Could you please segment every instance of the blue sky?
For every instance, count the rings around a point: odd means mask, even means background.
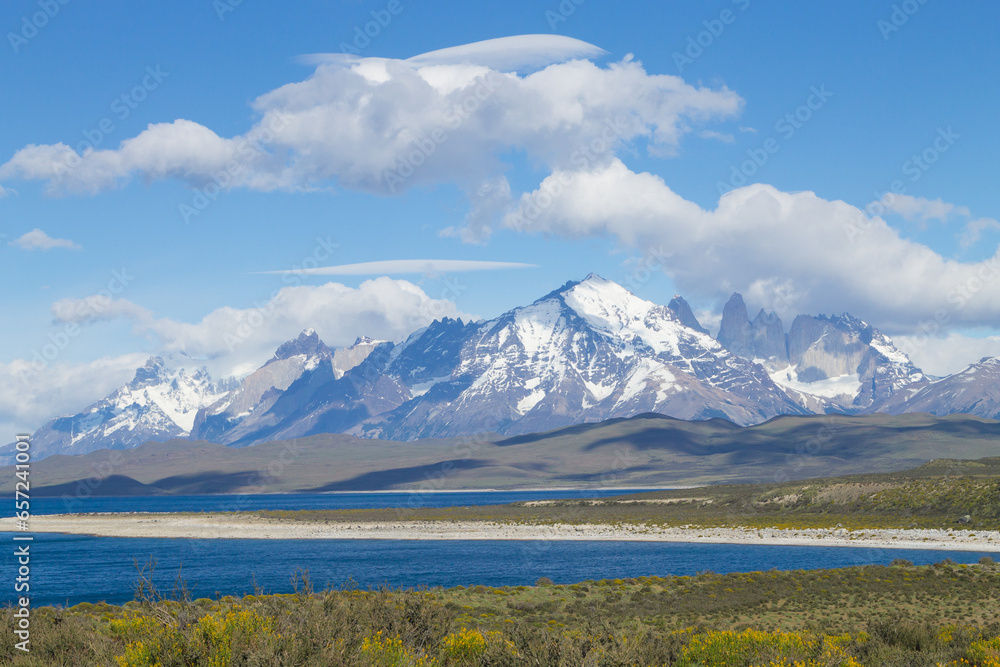
[[[764,3],[757,0],[682,2],[334,2],[264,3],[192,0],[163,5],[11,0],[0,8],[4,132],[0,132],[0,224],[6,304],[0,383],[7,407],[0,425],[32,429],[54,412],[81,407],[120,382],[148,354],[186,355],[217,374],[244,373],[266,360],[277,343],[313,325],[330,345],[348,344],[361,334],[397,339],[439,314],[491,317],[594,271],[662,304],[683,293],[709,324],[731,291],[743,291],[751,308],[776,308],[788,324],[795,313],[851,312],[886,330],[930,373],[954,372],[985,354],[999,354],[1000,283],[993,283],[1000,232],[996,174],[1000,7],[993,3],[902,2]],[[265,271],[413,259],[512,262],[537,266],[499,270],[288,276]],[[443,141],[399,188],[389,188],[385,167],[443,127]],[[228,186],[211,190],[230,154],[247,136],[259,140]],[[428,61],[399,61],[441,49],[525,34],[550,37],[496,42],[489,50],[448,52]],[[471,117],[452,127],[440,114],[488,87]],[[629,119],[604,150],[574,161],[618,116]],[[560,194],[537,217],[524,218],[530,203],[557,187]],[[94,149],[66,178],[55,177],[68,155]],[[358,58],[305,60],[301,55],[342,53],[346,44]],[[188,210],[207,186],[214,195],[203,209]],[[284,119],[271,137],[257,134],[269,119]],[[901,195],[870,208],[895,182]],[[735,190],[720,201],[720,182]]]

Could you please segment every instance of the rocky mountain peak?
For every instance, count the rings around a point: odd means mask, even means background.
[[[972,364],[971,364],[956,375],[974,375],[981,372],[988,373],[994,373],[1000,370],[1000,358],[990,357],[987,356]]]
[[[768,312],[761,308],[751,325],[751,333],[752,339],[751,348],[754,354],[754,358],[764,360],[766,366],[775,368],[788,364],[787,343],[781,319],[774,311]]]
[[[84,452],[101,447],[131,447],[151,439],[189,436],[237,446],[320,433],[351,433],[368,437],[409,439],[493,432],[512,435],[650,412],[686,419],[725,418],[741,424],[757,423],[776,415],[866,410],[898,395],[900,409],[961,406],[985,414],[1000,407],[1000,360],[987,357],[947,382],[925,378],[887,336],[851,315],[796,317],[786,338],[780,316],[761,309],[751,321],[742,296],[734,293],[725,306],[718,342],[705,333],[688,303],[678,295],[666,306],[642,299],[616,283],[591,273],[581,281],[571,281],[529,305],[513,309],[489,321],[469,322],[444,317],[417,331],[399,345],[360,336],[352,346],[331,351],[311,328],[279,347],[271,360],[234,387],[211,381],[207,374],[171,370],[156,356],[136,371],[134,381],[76,415],[51,421],[35,435],[41,452],[50,453]],[[905,402],[920,387],[927,387],[919,401]]]
[[[368,336],[362,335],[357,338],[351,347],[355,347],[365,345],[377,345],[382,343],[386,341],[374,339]]]
[[[97,449],[134,447],[150,440],[161,441],[175,437],[186,437],[190,432],[199,409],[218,400],[230,389],[231,381],[215,382],[204,368],[189,373],[181,368],[168,368],[163,358],[152,357],[136,371],[134,379],[76,414],[53,419],[38,430],[33,437],[33,444],[39,456],[61,453],[83,454]]]
[[[165,369],[165,363],[163,358],[154,356],[149,358],[143,366],[137,369],[134,378],[129,384],[130,387],[137,388],[154,384],[158,384],[163,381]]]
[[[717,339],[722,345],[735,354],[747,358],[753,358],[751,327],[747,309],[742,296],[738,293],[734,293],[724,306],[720,328]]]
[[[322,341],[314,329],[306,329],[295,339],[287,342],[278,347],[271,361],[276,361],[290,358],[297,355],[316,356],[323,356],[328,355],[332,352]]]
[[[750,360],[759,360],[772,370],[787,365],[787,347],[782,320],[773,312],[769,313],[761,309],[751,323],[745,303],[741,295],[735,292],[724,307],[718,340],[722,345],[735,354]]]
[[[579,288],[588,289],[600,289],[604,287],[612,286],[626,293],[630,293],[623,287],[612,281],[607,280],[595,273],[591,272],[582,280],[574,280],[568,281],[558,288],[546,294],[535,301],[532,305],[562,298],[567,294]]]
[[[833,326],[841,330],[849,333],[855,336],[862,342],[866,344],[871,344],[878,331],[866,322],[848,313],[844,313],[836,317],[831,316],[829,320]]]
[[[701,326],[688,303],[684,298],[679,295],[675,295],[668,304],[667,308],[674,313],[681,324],[704,334],[709,334],[708,330]]]
[[[869,411],[896,414],[915,412],[924,412],[940,416],[959,413],[964,413],[990,419],[1000,419],[1000,358],[985,357],[956,374],[933,380],[921,375],[907,387],[907,391],[900,391],[887,397],[883,402],[874,404]]]

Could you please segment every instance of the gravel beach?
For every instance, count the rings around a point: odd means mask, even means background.
[[[31,517],[30,532],[82,534],[113,537],[254,539],[383,539],[406,540],[578,540],[722,543],[750,543],[754,544],[983,551],[1000,552],[1000,532],[926,529],[782,529],[619,526],[595,524],[575,525],[564,524],[544,525],[509,524],[486,522],[427,522],[419,521],[340,523],[294,522],[248,515],[183,515],[140,513],[44,515]],[[14,518],[1,518],[0,531],[15,531]]]

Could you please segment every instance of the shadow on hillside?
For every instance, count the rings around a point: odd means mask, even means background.
[[[252,470],[238,472],[228,473],[220,471],[207,471],[184,475],[178,475],[159,479],[151,484],[171,495],[221,494],[251,487],[259,487],[262,483],[263,472]]]
[[[358,491],[387,489],[397,485],[440,479],[442,474],[447,475],[451,472],[476,468],[496,464],[492,461],[483,459],[460,459],[462,460],[443,461],[431,464],[398,468],[361,474],[349,479],[307,489],[298,489],[299,492],[318,493],[334,491]]]

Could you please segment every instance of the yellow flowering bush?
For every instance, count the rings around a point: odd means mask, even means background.
[[[967,652],[969,662],[980,667],[1000,667],[1000,636],[995,638],[973,642],[970,646]]]
[[[418,654],[405,647],[400,637],[390,637],[380,630],[374,636],[364,638],[358,653],[365,664],[374,667],[435,667],[438,663],[430,658]]]
[[[134,613],[129,613],[122,617],[109,619],[107,627],[110,635],[127,643],[124,654],[114,658],[119,667],[163,667],[165,658],[173,658],[179,662],[183,653],[183,637],[174,625],[150,616]]]
[[[273,642],[276,637],[273,628],[273,619],[262,616],[254,610],[238,606],[226,611],[208,615],[199,619],[194,630],[192,644],[206,667],[228,667],[237,658],[255,652],[262,647]]]
[[[474,664],[485,652],[487,647],[486,637],[478,630],[469,630],[463,627],[459,632],[450,634],[442,640],[441,657],[445,660],[445,664],[454,665]]]
[[[842,636],[817,639],[793,632],[774,631],[770,632],[749,629],[742,632],[728,631],[718,631],[692,636],[691,640],[682,653],[682,664],[701,665],[712,667],[736,667],[762,665],[770,667],[855,667],[860,664],[847,654],[843,647],[849,639]]]

